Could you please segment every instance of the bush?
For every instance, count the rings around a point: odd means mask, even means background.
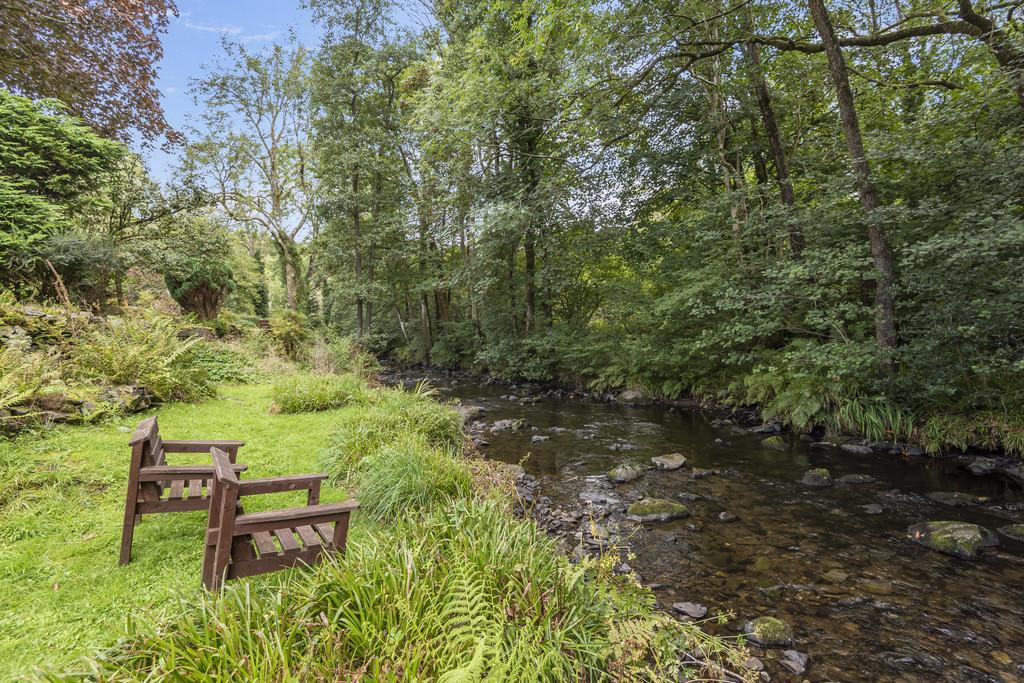
[[[429,447],[440,449],[459,449],[465,442],[462,417],[451,408],[437,403],[431,399],[431,392],[421,385],[413,392],[391,389],[381,390],[375,403],[360,409],[343,412],[324,460],[325,467],[335,480],[348,478],[360,460],[393,443],[399,435],[420,435]]]
[[[314,570],[294,571],[283,585],[237,584],[195,606],[187,605],[161,624],[134,624],[127,640],[92,663],[94,680],[115,681],[152,680],[372,680],[599,681],[616,672],[616,680],[674,680],[680,651],[701,649],[715,659],[723,653],[722,641],[703,633],[698,625],[678,623],[654,609],[651,594],[585,560],[574,567],[533,523],[513,519],[494,504],[462,502],[416,519],[397,520],[393,527],[350,542],[347,557],[329,559]],[[726,651],[737,665],[739,652]]]
[[[206,369],[197,360],[202,340],[194,337],[184,340],[178,339],[176,326],[170,319],[152,316],[111,321],[93,330],[69,348],[69,374],[80,381],[111,384],[139,384],[161,400],[195,401],[215,394],[215,387]]]
[[[305,317],[294,311],[287,311],[282,313],[275,314],[269,321],[270,326],[269,333],[284,355],[292,361],[301,361],[306,357],[310,340],[310,332]]]
[[[256,361],[245,353],[236,350],[220,342],[203,342],[195,346],[193,353],[193,364],[204,369],[210,381],[216,383],[228,383],[247,384],[259,382],[265,379],[264,375],[256,367]]]
[[[273,411],[283,413],[313,412],[333,409],[352,404],[363,404],[369,400],[368,392],[358,377],[351,375],[327,375],[323,376],[295,375],[275,384],[273,391],[274,400]]]
[[[453,450],[430,447],[421,434],[402,436],[362,459],[358,466],[355,479],[361,504],[360,511],[383,521],[395,521],[408,512],[424,511],[471,495],[472,483],[469,469],[459,453]]]

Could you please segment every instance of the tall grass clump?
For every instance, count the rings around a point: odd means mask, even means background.
[[[274,402],[272,410],[286,414],[329,410],[349,405],[366,403],[370,398],[370,392],[359,378],[350,375],[294,375],[283,379],[274,385],[273,390]]]
[[[199,346],[203,343],[200,338],[179,339],[177,327],[171,319],[151,316],[110,321],[90,331],[69,349],[69,371],[78,380],[103,384],[140,384],[161,400],[193,401],[215,394],[215,386],[206,370],[197,360]]]
[[[336,480],[349,478],[360,460],[375,453],[404,435],[420,435],[429,447],[444,450],[461,450],[465,442],[462,418],[455,410],[432,400],[433,392],[421,385],[411,392],[395,389],[379,389],[375,403],[342,412],[324,460],[325,469]]]
[[[514,519],[496,504],[464,501],[413,519],[402,519],[352,541],[346,558],[332,558],[313,570],[293,571],[282,585],[237,584],[198,604],[170,612],[166,622],[135,625],[125,641],[93,662],[87,679],[109,681],[233,680],[237,681],[361,680],[366,681],[538,681],[675,680],[679,651],[701,649],[737,662],[741,654],[692,624],[680,624],[655,610],[650,593],[586,560],[573,566],[533,523]]]
[[[360,512],[383,521],[393,521],[407,513],[428,510],[471,495],[473,486],[469,468],[459,452],[430,446],[423,435],[414,433],[402,436],[363,458],[356,468],[355,478],[360,502]]]

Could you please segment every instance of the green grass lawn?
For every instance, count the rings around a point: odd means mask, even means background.
[[[117,564],[129,455],[128,434],[143,415],[134,415],[95,426],[58,428],[41,437],[26,437],[0,447],[0,681],[13,680],[32,672],[34,666],[58,670],[93,650],[112,644],[123,631],[126,619],[150,610],[178,608],[180,597],[193,602],[201,595],[200,569],[206,516],[200,512],[146,516],[136,529],[132,563],[124,568]],[[170,404],[158,411],[162,436],[171,439],[243,439],[247,445],[240,450],[239,461],[248,465],[250,477],[316,472],[333,423],[345,409],[292,415],[272,415],[270,385],[223,387],[219,398],[198,404]],[[254,497],[246,506],[250,511],[305,503],[304,492]],[[346,498],[344,491],[325,485],[321,501],[330,502]],[[200,455],[180,454],[170,456],[172,464],[203,461]],[[280,581],[280,575],[269,575],[243,581]],[[354,534],[362,530],[356,515]]]

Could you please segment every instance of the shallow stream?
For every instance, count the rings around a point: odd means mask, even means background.
[[[630,407],[593,401],[532,396],[524,389],[451,378],[433,380],[440,393],[485,410],[474,427],[487,457],[521,465],[538,480],[537,498],[557,519],[568,511],[584,512],[578,523],[561,525],[568,544],[589,536],[595,520],[623,539],[635,557],[627,561],[668,610],[673,603],[689,601],[735,615],[725,625],[707,624],[723,634],[736,634],[747,620],[767,614],[787,621],[796,633],[793,648],[810,656],[802,677],[780,667],[781,651],[753,649],[775,681],[1024,681],[1024,546],[1002,538],[1002,548],[972,563],[910,543],[906,531],[909,524],[929,520],[964,520],[995,528],[1024,520],[1024,500],[1019,483],[1001,474],[976,476],[966,471],[964,459],[917,458],[880,452],[857,454],[790,439],[784,452],[762,446],[764,436],[734,425],[718,424],[698,413],[655,406]],[[647,495],[687,503],[690,517],[663,523],[632,524],[620,514],[626,504]],[[685,454],[688,464],[677,471],[648,470],[632,483],[612,485],[604,474],[615,465],[629,461],[650,468],[650,457],[675,452]],[[869,474],[873,482],[817,488],[799,483],[808,468],[827,468],[835,479],[851,474]],[[936,491],[969,493],[986,499],[982,505],[948,506],[926,497]],[[524,420],[522,428],[492,432],[490,424],[510,417]],[[594,508],[580,499],[596,492],[620,501]]]

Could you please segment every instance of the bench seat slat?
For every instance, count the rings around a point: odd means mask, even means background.
[[[253,540],[260,555],[278,554],[277,548],[269,532],[263,531],[251,534]]]
[[[322,542],[320,538],[311,526],[304,525],[296,528],[298,534],[306,546],[310,548],[314,547],[321,546]]]
[[[283,529],[274,530],[274,533],[282,547],[284,551],[292,551],[301,549],[298,543],[295,539],[293,531],[290,529],[287,528]]]

